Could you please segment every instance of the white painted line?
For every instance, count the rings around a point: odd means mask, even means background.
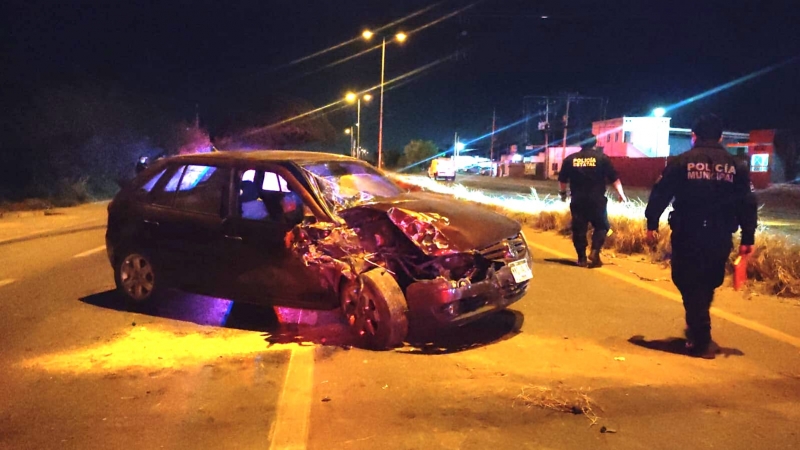
[[[103,245],[96,248],[91,249],[81,253],[74,255],[74,258],[80,258],[88,256],[102,251],[106,249],[106,247],[107,246]]]
[[[793,346],[800,349],[800,338],[782,332],[759,323],[720,309],[716,307],[711,307],[710,312],[713,315],[771,338]],[[648,283],[616,272],[610,269],[604,268],[591,269],[592,270],[615,278],[651,292],[668,299],[683,304],[680,294],[663,289]],[[532,242],[528,242],[529,246],[564,259],[574,259],[575,255],[569,255]]]
[[[305,450],[307,446],[313,389],[314,347],[304,347],[300,346],[293,349],[291,354],[283,387],[277,406],[277,415],[271,439],[270,449]]]
[[[0,280],[0,287],[2,287],[10,284],[14,282],[16,280],[12,279],[7,279],[3,280]]]

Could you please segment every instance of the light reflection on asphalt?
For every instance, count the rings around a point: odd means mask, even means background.
[[[148,370],[180,367],[208,363],[222,357],[230,357],[250,355],[268,351],[292,350],[297,344],[278,344],[268,345],[261,333],[224,329],[211,329],[196,331],[181,331],[171,330],[164,326],[150,325],[132,327],[124,332],[115,334],[108,342],[95,345],[46,354],[23,360],[19,365],[25,368],[34,368],[52,372],[80,373],[99,372],[111,372],[124,369],[137,369]]]

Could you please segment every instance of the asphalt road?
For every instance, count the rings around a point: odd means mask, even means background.
[[[112,274],[103,247],[103,229],[27,238],[0,245],[0,449],[228,448],[393,449],[551,448],[555,449],[800,448],[800,302],[722,290],[715,305],[714,332],[724,351],[712,362],[681,355],[682,308],[664,270],[633,258],[605,258],[613,264],[598,270],[579,269],[562,259],[571,258],[569,242],[557,236],[528,231],[535,257],[535,278],[528,295],[507,311],[457,331],[414,342],[396,351],[375,352],[349,347],[347,333],[336,315],[280,310],[281,323],[270,309],[248,307],[223,300],[173,293],[149,312],[128,312],[113,292]]]

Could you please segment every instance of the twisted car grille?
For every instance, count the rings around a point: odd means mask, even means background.
[[[495,261],[501,261],[505,262],[517,260],[525,257],[527,250],[521,234],[519,234],[512,238],[503,240],[479,251],[481,255],[488,260]]]

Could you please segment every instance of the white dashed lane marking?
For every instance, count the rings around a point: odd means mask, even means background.
[[[314,352],[314,347],[297,347],[292,351],[282,392],[277,407],[277,415],[273,432],[271,438],[270,450],[282,449],[287,450],[303,450],[307,448],[313,386]]]
[[[3,279],[5,280],[0,280],[0,287],[2,287],[10,284],[14,282],[16,280],[12,279]]]
[[[81,253],[74,255],[74,258],[82,258],[102,251],[106,249],[106,245],[103,245],[96,248],[91,249]]]

